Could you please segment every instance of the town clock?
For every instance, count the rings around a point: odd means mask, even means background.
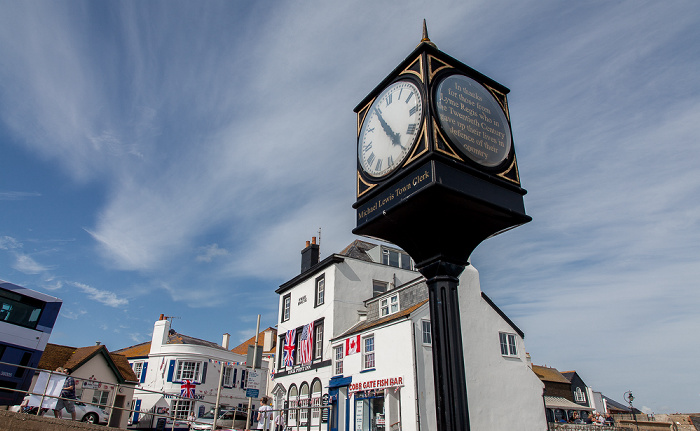
[[[486,238],[531,221],[525,210],[514,148],[507,99],[508,89],[437,49],[428,37],[424,21],[423,37],[416,49],[387,76],[355,109],[357,121],[356,225],[352,233],[373,237],[396,244],[408,252],[426,281],[429,294],[437,431],[470,430],[458,290],[459,276],[469,262],[472,251]]]

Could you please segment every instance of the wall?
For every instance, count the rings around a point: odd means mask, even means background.
[[[543,384],[528,365],[522,337],[516,335],[518,353],[518,357],[503,357],[500,352],[499,332],[515,333],[516,332],[482,297],[477,269],[468,265],[460,278],[459,294],[464,356],[467,381],[467,394],[471,429],[477,430],[512,430],[514,424],[518,424],[518,431],[547,429],[542,395]]]
[[[92,431],[109,429],[102,425],[91,424],[47,417],[38,417],[34,415],[13,412],[5,410],[0,410],[0,431],[44,431],[48,430],[55,431],[64,431],[85,430]]]

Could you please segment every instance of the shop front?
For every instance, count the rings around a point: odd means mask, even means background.
[[[353,427],[355,431],[395,431],[401,429],[401,408],[400,389],[404,386],[403,377],[397,376],[396,377],[384,378],[353,382],[349,387],[349,391],[354,409],[354,418]]]

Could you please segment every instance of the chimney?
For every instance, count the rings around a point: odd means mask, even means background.
[[[151,343],[151,348],[150,352],[155,353],[160,352],[161,347],[167,344],[168,340],[169,333],[171,328],[171,324],[169,320],[168,321],[162,313],[159,320],[155,322],[154,327]]]
[[[274,348],[275,344],[275,335],[271,329],[269,329],[264,332],[263,351],[266,352],[270,351]]]
[[[306,246],[301,252],[302,257],[301,264],[301,273],[305,272],[311,268],[319,262],[319,258],[320,248],[318,244],[316,244],[316,237],[312,237],[311,245],[307,240]]]
[[[223,347],[228,350],[229,346],[230,336],[230,334],[226,333],[223,334],[222,347]]]

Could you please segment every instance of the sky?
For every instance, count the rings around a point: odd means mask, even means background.
[[[159,314],[172,316],[175,331],[216,342],[228,331],[236,344],[254,335],[258,313],[263,327],[276,325],[278,305],[277,287],[300,272],[300,249],[321,230],[321,258],[349,245],[355,223],[356,118],[352,109],[420,43],[423,18],[436,47],[509,88],[511,126],[530,223],[484,242],[471,257],[480,273],[482,290],[525,332],[525,346],[535,364],[576,371],[589,386],[620,402],[628,389],[635,394],[635,406],[647,412],[700,412],[700,288],[700,79],[700,4],[696,1],[565,1],[557,0],[285,2],[206,1],[0,1],[0,279],[61,298],[64,302],[50,342],[79,347],[101,342],[112,351],[149,340]]]

